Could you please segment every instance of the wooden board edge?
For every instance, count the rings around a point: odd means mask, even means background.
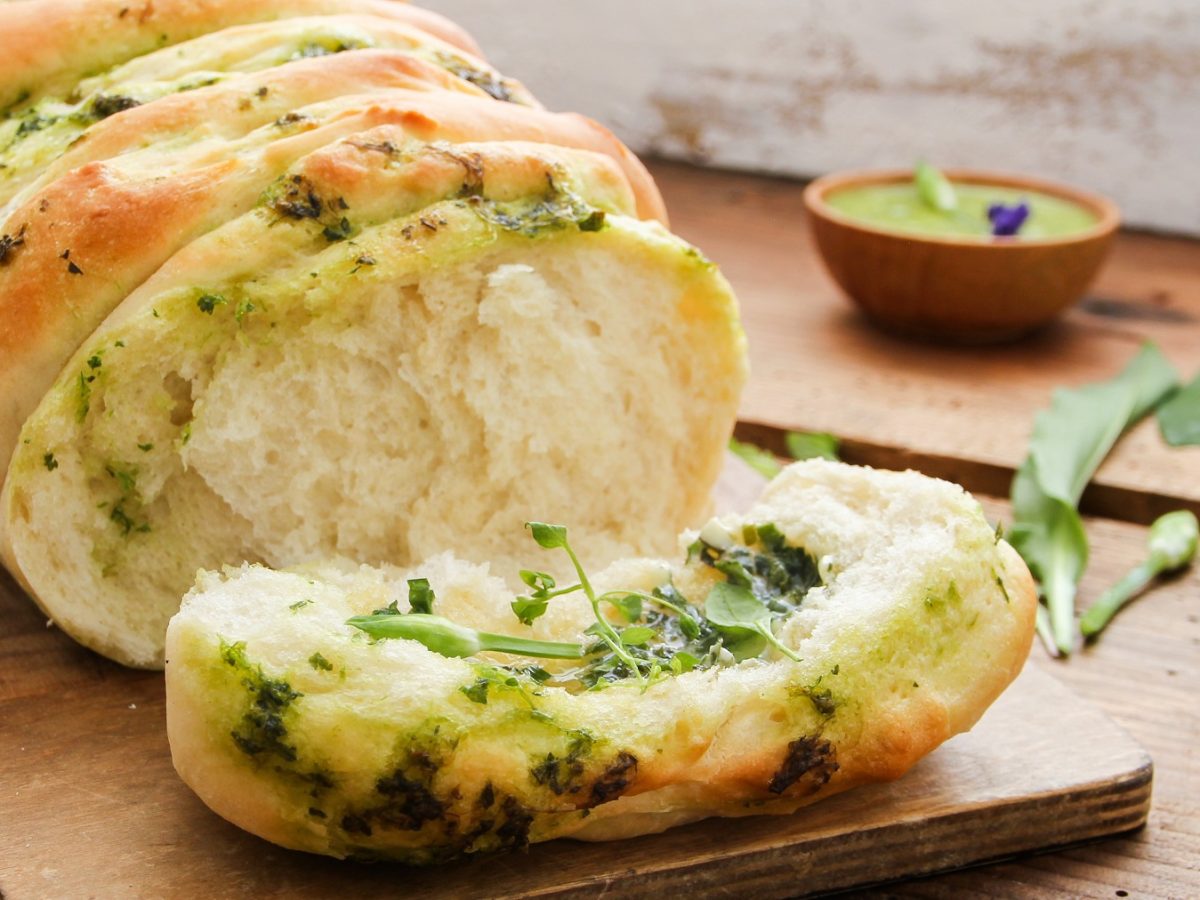
[[[847,463],[894,470],[913,469],[926,475],[957,483],[972,493],[1007,498],[1015,472],[1012,468],[992,463],[874,442],[858,437],[840,436],[839,456]],[[1200,516],[1200,501],[1181,494],[1170,494],[1135,488],[1107,481],[1101,475],[1088,485],[1079,502],[1080,511],[1086,515],[1146,525],[1167,512],[1178,509],[1189,509]],[[735,432],[738,438],[782,455],[786,453],[784,441],[787,430],[772,424],[740,419]]]
[[[1150,810],[1153,776],[1153,761],[1143,751],[1141,764],[1114,780],[1067,788],[1040,796],[1013,800],[991,808],[988,852],[982,856],[975,849],[965,826],[978,816],[975,810],[961,810],[923,820],[921,842],[912,842],[912,822],[899,822],[846,833],[832,856],[827,842],[821,850],[824,867],[814,880],[806,840],[788,843],[751,852],[712,856],[699,863],[668,864],[641,871],[632,871],[512,896],[581,900],[599,895],[615,898],[661,898],[664,891],[681,890],[719,893],[728,890],[731,859],[737,858],[737,889],[740,896],[794,898],[883,884],[996,862],[1035,851],[1049,852],[1136,831],[1145,825]]]

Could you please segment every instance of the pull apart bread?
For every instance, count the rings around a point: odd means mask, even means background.
[[[888,473],[816,461],[793,465],[773,481],[750,512],[707,525],[679,564],[637,559],[616,563],[592,579],[595,595],[622,598],[638,591],[645,601],[633,615],[610,618],[642,669],[640,679],[597,642],[594,611],[579,592],[554,598],[531,629],[519,624],[510,606],[515,596],[487,569],[442,554],[404,573],[317,567],[280,573],[252,565],[202,575],[170,625],[167,641],[168,730],[176,769],[213,811],[281,846],[337,856],[423,863],[566,836],[601,840],[653,832],[704,817],[785,813],[857,784],[896,778],[941,742],[970,726],[1021,669],[1033,634],[1036,593],[1024,564],[988,526],[977,504],[958,487],[911,473]],[[489,653],[450,658],[409,639],[374,639],[346,621],[381,609],[408,610],[404,578],[425,578],[435,595],[431,612],[470,629],[591,645],[583,659],[558,662]],[[787,654],[763,642],[746,650],[713,599],[735,584],[771,613],[773,633]]]
[[[650,561],[706,516],[747,369],[733,292],[711,261],[669,232],[661,198],[645,167],[605,129],[580,116],[547,112],[525,88],[487,65],[471,38],[440,16],[387,0],[19,0],[4,4],[0,114],[0,559],[54,622],[81,643],[133,667],[166,667],[171,748],[181,776],[220,814],[272,841],[325,854],[424,862],[568,835],[598,840],[653,831],[706,816],[785,812],[860,782],[896,777],[945,738],[970,726],[1018,670],[1030,643],[1035,597],[1027,571],[959,488],[919,477],[814,463],[789,468],[746,516],[706,525],[677,566]],[[527,571],[529,520],[568,522],[532,529],[540,544],[569,552]]]

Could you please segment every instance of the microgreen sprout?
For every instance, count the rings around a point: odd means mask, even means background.
[[[487,651],[492,651],[539,658],[564,659],[580,659],[585,654],[580,644],[535,640],[480,631],[462,626],[443,617],[424,613],[397,614],[377,613],[369,616],[356,616],[346,622],[376,638],[405,638],[418,641],[431,650],[444,656],[465,658]]]
[[[524,687],[517,675],[526,675],[537,684],[575,685],[596,690],[626,678],[635,678],[644,690],[661,678],[759,656],[769,644],[793,661],[799,658],[773,634],[773,622],[798,608],[808,590],[821,581],[816,563],[803,549],[788,546],[781,531],[769,524],[743,526],[739,535],[745,546],[715,520],[703,530],[689,554],[725,577],[708,594],[704,613],[677,590],[665,565],[653,590],[613,590],[597,593],[570,543],[564,526],[530,522],[526,526],[540,548],[566,552],[578,581],[561,587],[550,573],[529,569],[520,570],[521,581],[531,590],[511,602],[512,611],[527,626],[546,613],[553,598],[578,592],[587,596],[595,621],[583,632],[596,640],[583,644],[530,639],[469,629],[434,613],[435,595],[426,578],[408,581],[409,611],[402,611],[396,601],[368,616],[353,617],[347,623],[378,639],[407,637],[444,656],[469,657],[485,650],[552,659],[586,660],[579,666],[551,673],[537,667],[498,666],[462,691],[471,700],[485,705],[489,686]]]
[[[352,617],[346,623],[376,638],[405,638],[418,641],[432,651],[448,657],[468,657],[484,651],[502,652],[538,658],[579,659],[585,654],[581,644],[543,641],[479,631],[458,624],[431,613],[437,597],[426,578],[408,580],[410,613],[402,613],[394,600],[387,608],[375,610],[372,615]]]
[[[734,638],[736,642],[730,649],[736,658],[743,641],[758,635],[784,655],[798,663],[801,659],[774,635],[771,626],[774,617],[770,609],[756,598],[749,587],[725,581],[717,583],[710,591],[705,602],[705,612],[709,621],[721,631]],[[749,653],[755,656],[759,653]]]
[[[582,590],[591,606],[597,622],[587,630],[602,641],[624,663],[639,682],[644,682],[644,674],[636,659],[626,649],[619,634],[601,611],[600,602],[576,554],[570,545],[565,526],[530,521],[526,526],[530,531],[536,543],[544,549],[562,549],[567,555],[579,580],[578,586],[557,592],[566,593],[575,590]]]

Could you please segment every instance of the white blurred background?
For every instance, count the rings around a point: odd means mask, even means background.
[[[1118,202],[1129,225],[1200,235],[1200,0],[712,0],[415,0],[454,18],[471,31],[500,70],[525,82],[550,109],[582,111],[610,126],[638,152],[718,166],[809,177],[838,168],[909,165],[920,156],[940,165],[1006,169],[1063,180],[1107,194]]]

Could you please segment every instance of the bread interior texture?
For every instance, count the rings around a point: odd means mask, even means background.
[[[372,229],[348,244],[282,255],[271,274],[210,287],[202,279],[155,296],[135,294],[77,355],[26,427],[4,494],[8,554],[47,613],[84,643],[133,666],[161,666],[165,627],[198,569],[249,560],[282,567],[329,556],[405,565],[447,549],[470,561],[495,561],[509,575],[534,547],[522,527],[528,519],[566,522],[588,562],[599,565],[625,553],[661,552],[678,530],[702,517],[743,378],[735,312],[726,284],[702,258],[655,226],[615,217],[596,233],[570,228],[533,236],[496,229],[456,203]],[[412,247],[414,228],[429,237]]]

